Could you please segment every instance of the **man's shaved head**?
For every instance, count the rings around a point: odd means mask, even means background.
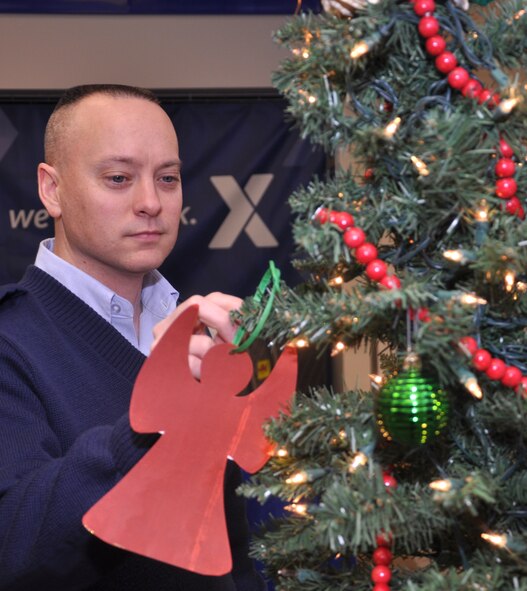
[[[44,139],[45,163],[56,166],[61,150],[61,143],[68,135],[73,107],[86,98],[96,94],[100,94],[117,98],[139,98],[159,105],[159,100],[150,90],[138,87],[113,84],[92,84],[72,87],[63,94],[56,106],[47,124]]]

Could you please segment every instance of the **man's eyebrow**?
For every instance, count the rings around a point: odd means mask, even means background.
[[[114,164],[126,164],[133,165],[137,163],[137,160],[132,157],[122,156],[111,156],[102,159],[98,162],[98,166],[101,167]],[[182,165],[182,161],[176,157],[175,159],[169,160],[161,164],[158,168],[166,168],[175,167],[179,169]]]

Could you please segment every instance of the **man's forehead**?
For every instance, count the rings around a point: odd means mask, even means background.
[[[174,125],[166,112],[157,104],[148,100],[135,97],[116,97],[101,95],[93,95],[84,99],[69,112],[65,114],[65,128],[74,136],[81,133],[88,138],[95,139],[99,136],[103,142],[111,142],[113,137],[116,141],[125,133],[154,134],[158,139],[165,138],[178,143]]]

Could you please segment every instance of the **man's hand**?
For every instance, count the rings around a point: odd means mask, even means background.
[[[230,312],[239,308],[242,302],[240,298],[219,292],[215,292],[204,296],[193,296],[177,307],[171,315],[157,324],[153,329],[154,339],[152,346],[152,350],[171,324],[185,309],[192,305],[199,305],[199,319],[190,342],[189,359],[189,366],[194,377],[200,380],[202,359],[210,348],[219,343],[232,342],[237,328],[231,321]]]

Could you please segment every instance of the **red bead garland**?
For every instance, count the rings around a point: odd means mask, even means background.
[[[500,381],[502,385],[514,389],[516,392],[520,386],[526,394],[527,392],[527,379],[517,367],[506,365],[500,358],[493,358],[489,351],[482,348],[478,348],[477,341],[473,337],[465,336],[460,339],[459,343],[461,347],[472,359],[473,366],[479,371],[485,372],[490,379],[496,381]]]
[[[375,565],[373,569],[372,568],[371,578],[374,584],[373,591],[390,591],[389,583],[392,576],[390,565],[393,558],[393,555],[389,547],[391,546],[392,540],[392,535],[383,533],[376,535],[376,541],[377,547],[373,553],[373,561]]]
[[[419,34],[425,39],[425,49],[430,56],[435,57],[435,66],[442,73],[446,75],[449,85],[453,88],[460,91],[464,97],[477,100],[479,104],[485,104],[490,109],[496,107],[500,101],[500,95],[483,87],[479,81],[471,77],[467,70],[457,65],[457,58],[452,52],[446,51],[446,41],[440,34],[440,23],[433,15],[435,8],[434,0],[413,0],[413,10],[420,18],[418,25]],[[498,197],[507,201],[505,209],[509,214],[518,216],[521,220],[525,219],[525,210],[515,194],[517,187],[516,181],[512,178],[516,170],[515,164],[513,160],[514,153],[510,146],[504,140],[500,140],[499,151],[503,157],[497,162],[495,171],[497,178],[495,192]],[[507,162],[503,162],[504,158]]]
[[[388,275],[388,267],[386,263],[378,258],[378,251],[375,245],[366,241],[366,234],[362,229],[354,226],[354,219],[352,215],[347,212],[341,211],[333,211],[323,207],[319,207],[312,218],[321,225],[330,223],[344,231],[342,238],[344,243],[350,250],[358,263],[366,266],[366,274],[370,280],[377,281],[381,285],[388,289],[397,289],[401,287],[400,280],[394,275]]]

